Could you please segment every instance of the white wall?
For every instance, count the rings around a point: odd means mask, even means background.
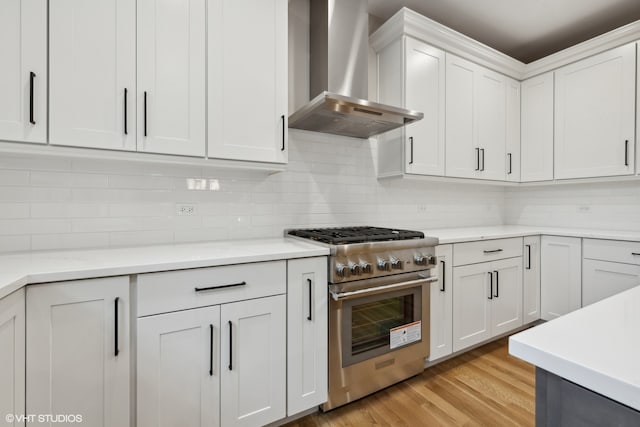
[[[540,187],[524,187],[507,189],[505,196],[505,223],[510,224],[555,226],[578,228],[582,227],[618,230],[640,231],[640,182],[604,182],[602,183],[563,185],[556,185]]]
[[[269,175],[263,173],[240,171],[218,171],[196,167],[60,158],[31,158],[5,154],[0,157],[0,252],[93,247],[111,247],[196,241],[281,236],[285,228],[310,226],[375,225],[420,229],[443,227],[502,224],[504,190],[500,187],[435,183],[426,181],[378,181],[374,170],[372,145],[367,141],[299,131],[290,131],[290,161],[286,172]],[[192,216],[176,216],[176,204],[195,204],[196,214]],[[200,184],[206,181],[205,190],[189,189]]]

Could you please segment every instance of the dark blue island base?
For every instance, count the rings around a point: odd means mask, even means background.
[[[636,410],[573,383],[540,368],[536,368],[536,427],[542,427],[547,426],[552,427],[556,426],[569,427],[600,427],[604,426],[631,427],[640,427],[640,412]]]

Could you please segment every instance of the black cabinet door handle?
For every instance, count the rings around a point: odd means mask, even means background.
[[[143,102],[143,119],[144,135],[146,138],[147,134],[147,91],[144,91]]]
[[[479,171],[480,169],[480,150],[477,146],[475,149],[476,159],[476,166],[475,171]]]
[[[309,278],[307,279],[309,296],[308,303],[308,309],[309,309],[308,313],[307,320],[312,321],[312,280]]]
[[[532,269],[531,268],[531,245],[525,245],[525,246],[527,249],[527,254],[528,260],[526,268],[528,270]]]
[[[36,75],[34,72],[30,72],[30,83],[29,104],[29,122],[34,125],[36,124],[34,114],[34,82]]]
[[[497,298],[499,297],[499,273],[498,271],[494,271],[496,281],[495,282],[496,284],[494,297]]]
[[[213,357],[214,347],[214,325],[210,323],[210,352],[209,371],[209,375],[213,377],[213,363],[214,355]]]
[[[512,174],[512,153],[508,153],[509,165],[508,174]]]
[[[488,299],[491,300],[493,299],[493,274],[492,272],[488,272],[488,273],[490,280],[490,290]]]
[[[124,134],[126,135],[128,134],[127,117],[128,115],[127,110],[128,104],[127,100],[128,96],[128,89],[124,87]]]
[[[441,263],[441,271],[440,275],[441,285],[440,290],[441,292],[445,292],[446,288],[446,280],[445,265],[446,267],[445,261],[440,261]]]
[[[197,287],[195,288],[195,292],[199,292],[213,290],[228,288],[235,287],[243,286],[247,284],[245,281],[241,282],[232,284],[215,286],[205,287],[201,288]]]
[[[233,354],[233,350],[232,329],[232,322],[228,320],[229,332],[229,361],[228,368],[230,371],[233,370],[232,360]]]
[[[118,316],[119,304],[119,297],[115,297],[114,308],[114,318],[115,316],[114,325],[115,330],[114,333],[114,356],[118,357],[119,353],[119,340],[118,333],[119,329],[118,320],[119,314]]]
[[[625,166],[629,166],[628,151],[629,145],[629,141],[627,140],[625,140]]]
[[[414,160],[414,139],[413,137],[409,137],[410,145],[410,159],[409,164],[413,164]]]
[[[482,165],[480,171],[484,171],[485,169],[485,150],[486,149],[482,148],[480,150],[482,158]]]
[[[285,115],[281,115],[282,123],[282,140],[281,151],[284,151],[285,149]]]

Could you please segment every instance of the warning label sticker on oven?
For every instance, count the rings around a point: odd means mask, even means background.
[[[390,348],[392,349],[406,345],[421,340],[421,321],[418,321],[411,323],[390,329]]]

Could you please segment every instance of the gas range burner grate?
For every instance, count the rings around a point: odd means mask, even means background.
[[[424,234],[418,231],[404,230],[364,226],[350,227],[328,228],[290,230],[287,234],[333,245],[338,245],[354,243],[389,241],[415,239],[420,239],[424,238]]]

